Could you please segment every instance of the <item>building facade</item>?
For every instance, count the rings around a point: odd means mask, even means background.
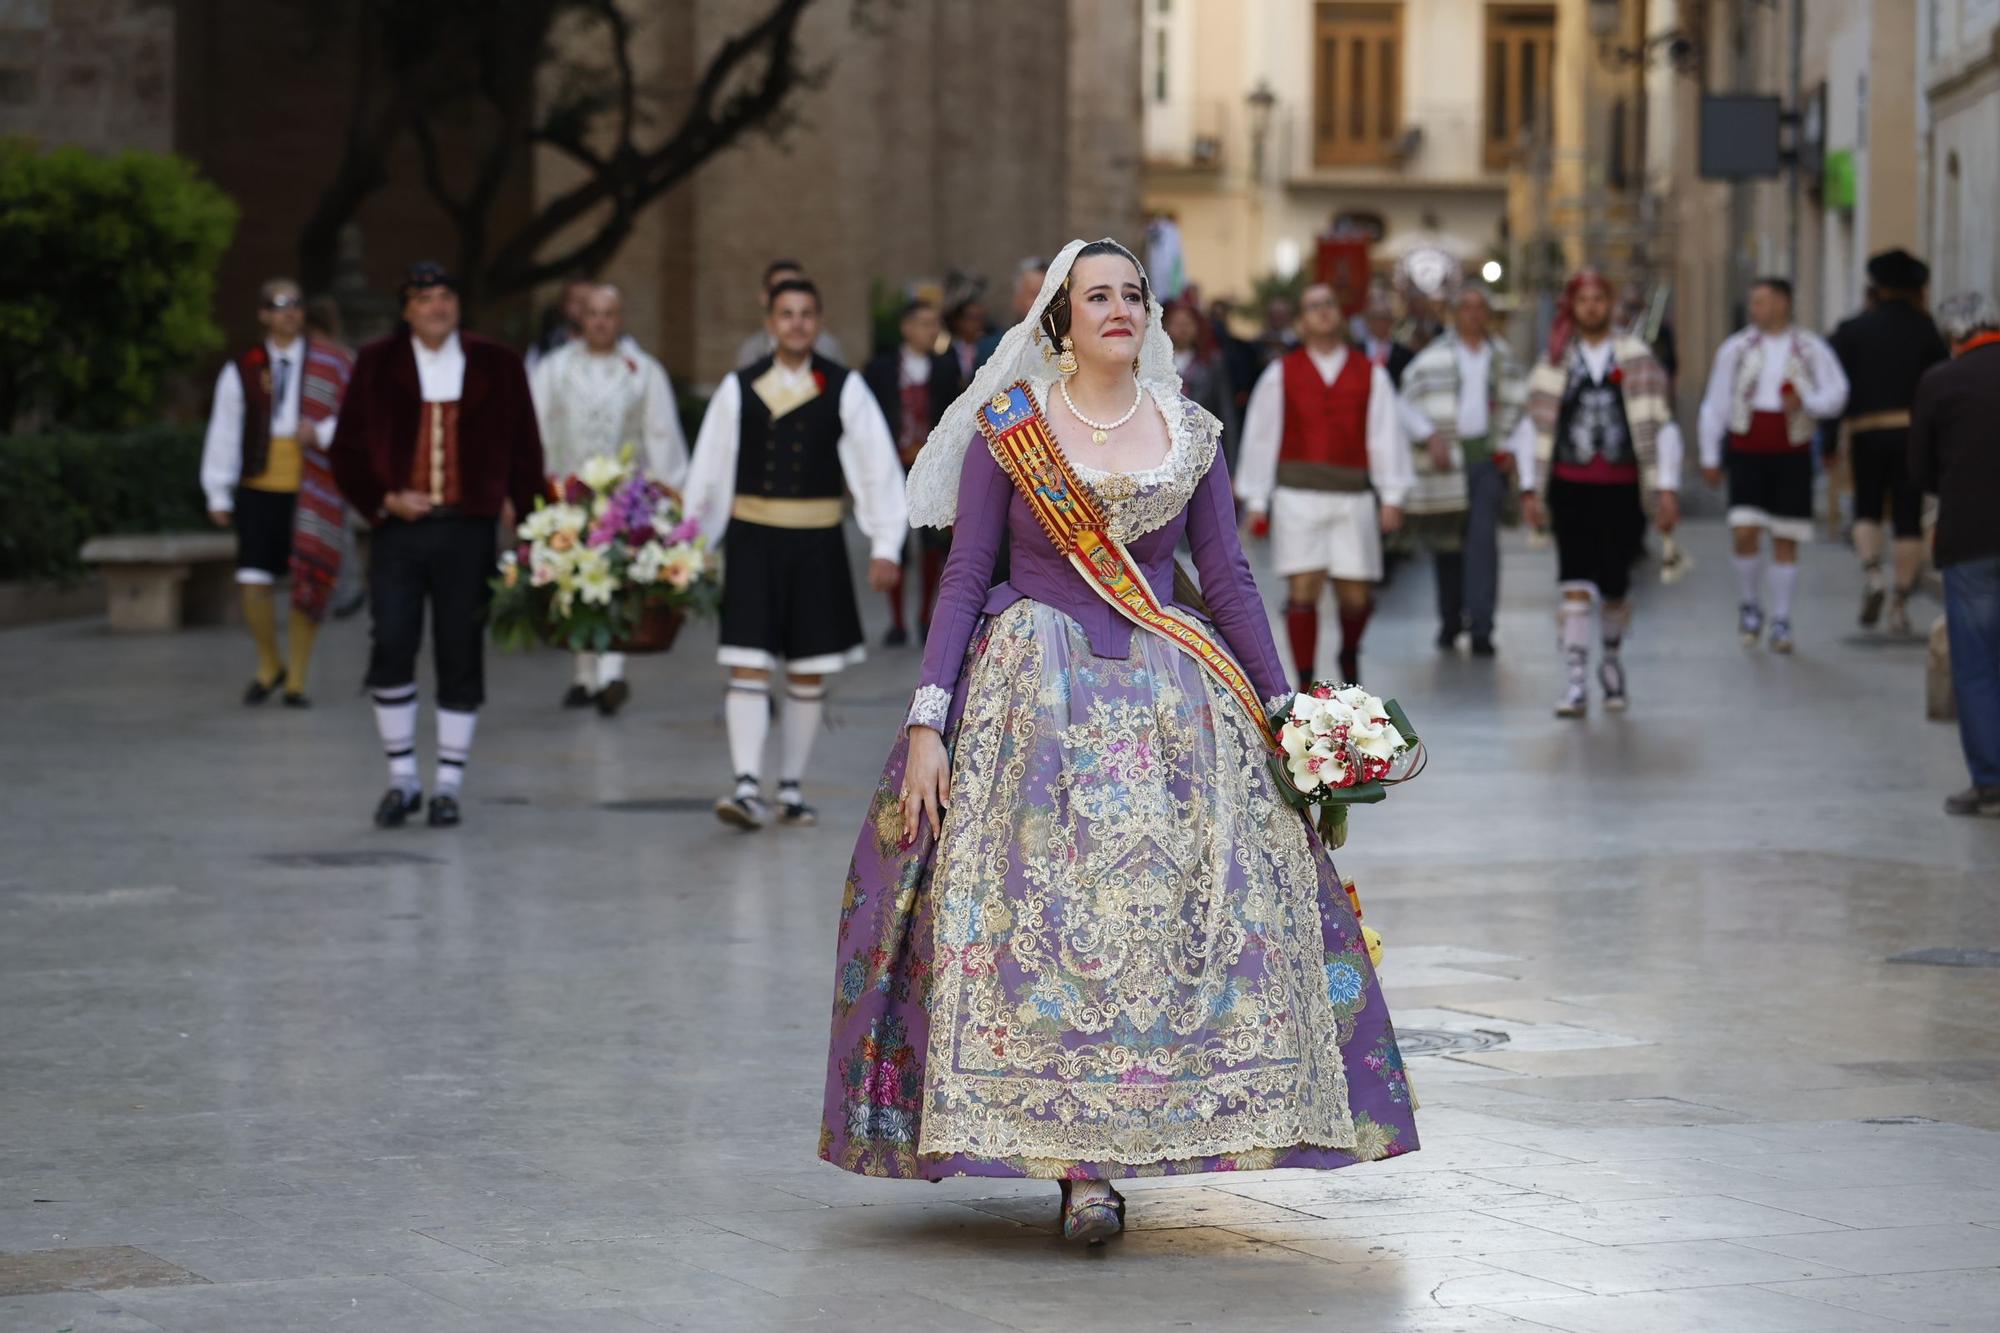
[[[1473,265],[1506,252],[1510,171],[1546,141],[1552,123],[1557,4],[1435,0],[1348,3],[1329,0],[1145,0],[1143,82],[1146,209],[1179,222],[1188,273],[1213,294],[1247,295],[1261,276],[1285,276],[1312,259],[1316,238],[1337,227],[1379,235],[1378,262],[1417,238],[1440,241]]]
[[[1919,84],[1922,94],[1923,160],[1928,180],[1923,199],[1928,217],[1924,233],[1933,268],[1934,291],[1942,295],[1971,289],[2000,295],[2000,0],[1926,0],[1918,35]]]
[[[829,325],[857,360],[870,350],[871,299],[911,281],[962,271],[991,277],[993,314],[1003,318],[1013,265],[1078,235],[1140,239],[1139,0],[932,0],[921,5],[815,0],[800,28],[800,60],[812,77],[773,132],[745,135],[643,211],[634,234],[598,274],[625,287],[631,329],[684,383],[710,384],[733,368],[734,351],[761,318],[757,293],[764,266],[778,256],[800,259],[823,288]],[[180,152],[237,200],[243,217],[218,277],[218,315],[234,341],[253,336],[256,284],[300,267],[301,233],[339,164],[359,75],[358,7],[223,0],[8,0],[0,5],[0,134],[26,134],[43,143]],[[771,0],[622,0],[648,128],[667,133],[713,52],[768,11]],[[366,308],[378,311],[407,262],[421,255],[455,263],[459,235],[423,186],[424,162],[407,134],[381,160],[383,180],[356,213],[347,251]],[[558,152],[522,145],[485,220],[494,235],[507,235],[576,178]],[[480,327],[521,342],[553,290],[488,304]],[[448,166],[476,158],[488,128],[469,117],[438,124],[440,156]]]

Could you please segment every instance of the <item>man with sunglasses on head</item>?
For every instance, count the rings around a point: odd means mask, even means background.
[[[257,669],[243,696],[246,705],[260,705],[282,686],[286,706],[308,707],[307,674],[318,628],[329,610],[345,547],[343,506],[331,474],[327,456],[352,368],[351,356],[336,343],[304,334],[305,308],[299,285],[282,277],[263,284],[259,315],[266,337],[231,360],[218,375],[200,474],[212,522],[237,533],[237,572],[244,617],[256,649]],[[279,653],[275,584],[280,577],[290,579],[289,659]]]

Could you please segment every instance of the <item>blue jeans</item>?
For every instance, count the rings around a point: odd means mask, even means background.
[[[1959,562],[1943,570],[1951,668],[1962,743],[1973,784],[1980,787],[2000,787],[2000,555]]]

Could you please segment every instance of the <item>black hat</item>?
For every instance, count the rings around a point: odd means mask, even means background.
[[[400,298],[407,301],[413,293],[433,287],[445,287],[456,293],[460,290],[458,281],[442,264],[431,260],[420,260],[411,264],[407,270],[399,290]]]
[[[1930,274],[1929,266],[1904,250],[1899,248],[1876,254],[1868,260],[1866,269],[1869,280],[1878,287],[1894,291],[1917,291],[1927,286]]]

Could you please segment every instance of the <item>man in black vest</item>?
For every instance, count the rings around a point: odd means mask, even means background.
[[[1930,270],[1921,260],[1899,249],[1875,255],[1868,261],[1869,309],[1841,323],[1829,341],[1851,386],[1845,412],[1849,435],[1849,459],[1854,485],[1853,544],[1862,564],[1864,585],[1859,621],[1867,629],[1879,623],[1885,600],[1889,601],[1889,632],[1900,635],[1911,633],[1907,604],[1922,565],[1922,492],[1908,470],[1909,426],[1918,382],[1928,368],[1947,359],[1948,351],[1922,301]],[[1884,585],[1882,519],[1886,507],[1891,518],[1893,587]]]
[[[899,319],[900,344],[882,352],[870,361],[862,374],[885,416],[905,472],[913,465],[933,428],[962,388],[959,361],[952,351],[936,351],[942,324],[936,306],[915,299],[904,306]],[[920,632],[927,637],[931,611],[949,542],[949,531],[927,527],[917,533],[922,563],[921,591],[917,611]],[[903,647],[908,641],[901,587],[887,593],[893,622],[883,642],[886,647]]]
[[[844,493],[853,493],[857,520],[871,544],[870,586],[881,592],[897,585],[908,528],[902,468],[887,422],[862,377],[812,351],[820,332],[820,294],[809,280],[780,281],[771,288],[767,327],[776,351],[724,379],[709,404],[697,438],[687,484],[687,507],[711,541],[727,535],[718,661],[730,671],[725,716],[737,785],[715,808],[721,821],[746,830],[761,828],[771,816],[759,779],[769,726],[770,674],[782,664],[788,677],[777,814],[782,823],[807,827],[817,820],[800,787],[823,711],[825,676],[864,658],[864,640],[843,533]]]

